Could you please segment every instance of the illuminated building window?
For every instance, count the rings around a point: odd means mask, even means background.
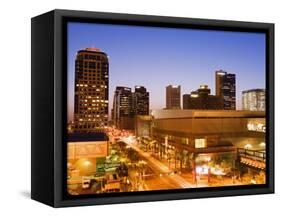
[[[206,139],[195,139],[195,148],[205,148],[206,146]]]
[[[188,138],[182,138],[181,141],[182,144],[187,145],[188,145],[188,141],[189,143]]]
[[[198,94],[193,94],[195,93],[191,94],[192,99],[193,98],[197,98],[198,96]]]

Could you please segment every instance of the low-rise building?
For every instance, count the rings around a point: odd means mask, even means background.
[[[72,173],[79,174],[79,176],[88,176],[93,175],[96,171],[97,166],[97,162],[100,158],[104,158],[108,155],[109,141],[108,136],[104,133],[73,133],[68,135],[67,150],[68,175],[71,176]]]
[[[175,169],[195,169],[196,165],[214,163],[218,165],[227,164],[231,171],[237,167],[237,149],[259,150],[265,152],[265,112],[257,111],[253,112],[249,111],[215,110],[153,110],[151,114],[151,137],[154,142],[151,151],[161,159],[166,159],[173,164]]]

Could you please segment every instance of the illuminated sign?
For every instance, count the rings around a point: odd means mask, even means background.
[[[217,72],[217,75],[221,75],[222,76],[226,74],[225,72]]]
[[[192,99],[193,98],[197,98],[198,96],[198,94],[191,94]]]
[[[248,123],[247,126],[248,130],[250,131],[265,132],[266,130],[266,126],[264,124],[258,123],[260,124]]]
[[[87,158],[91,158],[104,157],[108,155],[108,142],[106,141],[99,141],[97,142],[70,142],[67,144],[68,158],[69,159]]]

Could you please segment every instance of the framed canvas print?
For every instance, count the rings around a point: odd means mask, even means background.
[[[136,15],[60,10],[55,10],[32,19],[32,198],[43,203],[56,207],[196,198],[274,193],[274,24]]]

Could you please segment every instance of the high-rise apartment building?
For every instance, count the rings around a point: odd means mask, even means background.
[[[183,97],[183,109],[203,109],[203,110],[207,109],[214,110],[223,109],[223,99],[219,96],[214,95],[210,95],[211,91],[208,87],[208,85],[200,85],[200,88],[196,91],[191,92],[191,94],[184,94]]]
[[[216,70],[216,95],[221,97],[223,100],[223,109],[230,110],[235,110],[236,108],[236,75],[234,74],[227,73],[227,72],[222,70],[218,70],[217,72]]]
[[[242,110],[259,111],[265,111],[266,109],[266,105],[265,89],[252,89],[250,90],[246,90],[242,92]]]
[[[77,52],[75,62],[75,78],[74,121],[74,131],[79,132],[90,132],[100,130],[107,125],[108,121],[108,86],[109,66],[107,54],[96,48],[86,48]]]
[[[181,87],[180,85],[176,86],[172,85],[170,85],[166,87],[166,109],[180,109],[181,107]]]

